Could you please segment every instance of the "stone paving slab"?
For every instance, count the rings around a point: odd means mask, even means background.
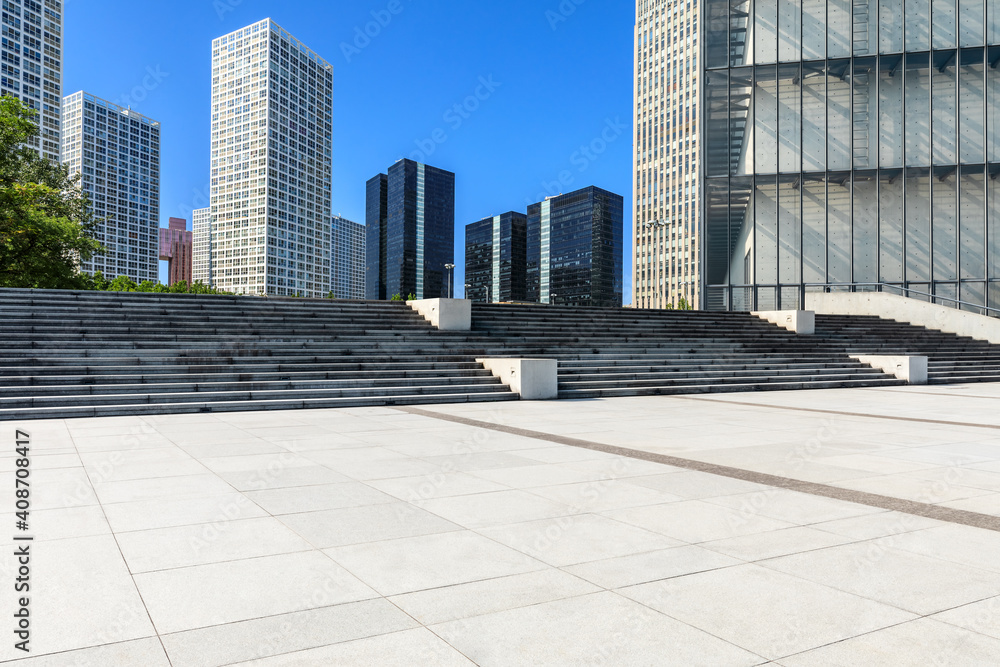
[[[825,665],[1000,665],[1000,423],[1000,385],[974,385],[508,403],[82,419],[1,424],[0,490],[0,588],[0,616],[14,618],[15,429],[32,435],[31,654],[15,650],[12,632],[0,647],[0,661],[30,666],[415,665]]]

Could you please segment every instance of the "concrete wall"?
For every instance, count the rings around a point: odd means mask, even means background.
[[[806,293],[806,308],[819,314],[862,315],[876,316],[999,344],[1000,340],[1000,319],[989,317],[891,294],[870,292],[844,293]]]
[[[489,358],[476,359],[514,393],[519,394],[522,400],[546,400],[558,398],[558,361],[553,359]]]
[[[815,334],[815,314],[811,311],[761,311],[752,313],[752,314],[764,320],[801,335],[811,335]]]

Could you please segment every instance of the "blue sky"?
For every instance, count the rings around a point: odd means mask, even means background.
[[[64,94],[82,90],[126,105],[162,123],[161,226],[172,216],[190,218],[190,210],[207,205],[210,147],[211,40],[269,16],[334,65],[333,211],[364,224],[365,181],[407,156],[456,173],[456,284],[461,285],[465,224],[509,210],[525,211],[528,202],[593,184],[625,196],[626,302],[631,294],[631,179],[633,2],[588,0],[507,0],[500,2],[401,0],[362,0],[279,2],[256,0],[176,0],[171,4],[110,0],[95,2],[67,1],[66,6]]]

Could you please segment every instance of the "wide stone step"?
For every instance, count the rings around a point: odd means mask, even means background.
[[[266,400],[177,403],[163,404],[145,403],[141,404],[127,403],[116,405],[99,406],[85,405],[65,407],[0,409],[0,421],[11,420],[60,419],[116,416],[226,412],[273,410],[324,409],[355,407],[486,402],[518,400],[518,395],[508,392],[487,393],[421,394],[403,394],[390,397],[382,396]]]
[[[12,398],[0,397],[0,411],[5,409],[51,407],[69,407],[81,405],[112,405],[124,403],[134,404],[143,403],[169,404],[194,402],[276,400],[353,397],[375,397],[390,398],[397,395],[411,395],[495,393],[509,393],[509,388],[499,384],[447,384],[394,387],[365,387],[345,389],[264,390],[252,391],[209,391],[166,393],[133,393],[125,397],[120,395],[80,394],[56,396],[27,396]]]
[[[692,384],[744,384],[752,380],[783,383],[794,382],[825,382],[858,381],[870,379],[879,380],[889,377],[879,371],[870,370],[866,372],[795,373],[785,374],[776,373],[751,377],[726,375],[717,377],[682,376],[675,379],[654,378],[650,379],[633,379],[626,384],[630,388],[686,386]],[[560,379],[559,390],[613,389],[623,386],[623,383],[614,381],[564,381]]]
[[[573,399],[686,394],[792,390],[847,388],[893,386],[905,385],[906,381],[892,379],[879,379],[789,382],[781,380],[753,382],[740,384],[696,383],[675,386],[653,387],[621,387],[601,389],[559,390],[560,399]]]

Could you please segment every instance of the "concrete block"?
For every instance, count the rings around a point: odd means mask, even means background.
[[[558,361],[553,359],[488,358],[481,358],[476,360],[490,371],[523,400],[546,400],[558,398]]]
[[[778,326],[801,335],[811,335],[815,334],[815,313],[812,311],[790,310],[786,311],[766,311],[754,312],[753,314],[760,318],[770,322]]]
[[[407,301],[409,307],[419,313],[436,328],[443,331],[471,331],[471,300],[447,299],[438,299],[430,299]]]
[[[879,369],[886,373],[904,380],[913,385],[924,385],[928,383],[928,357],[924,356],[861,355],[850,355],[855,359],[863,363]]]

